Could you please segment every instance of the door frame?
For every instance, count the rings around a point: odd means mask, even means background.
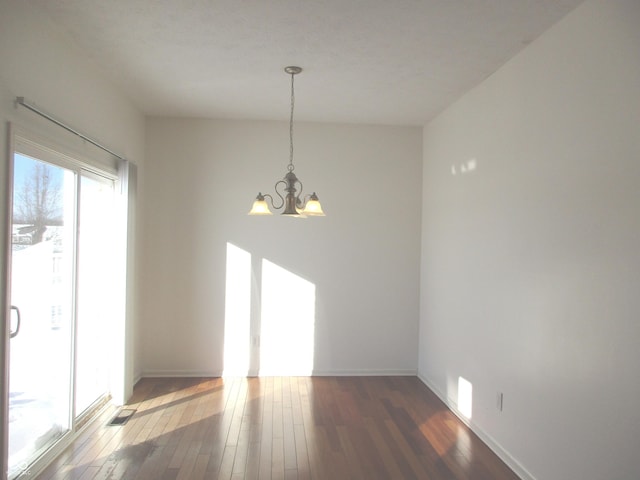
[[[1,312],[3,329],[0,344],[0,370],[2,374],[2,380],[0,384],[0,420],[3,426],[0,438],[0,453],[1,479],[8,479],[8,459],[9,441],[8,426],[9,414],[10,364],[11,290],[12,228],[14,185],[14,153],[23,146],[28,156],[29,149],[46,152],[55,158],[53,162],[43,158],[45,162],[71,170],[76,174],[75,183],[74,248],[73,271],[73,308],[71,324],[72,333],[71,344],[70,429],[54,445],[39,456],[32,465],[33,470],[16,475],[15,480],[30,478],[37,474],[69,445],[89,422],[75,412],[76,338],[77,313],[78,238],[78,219],[80,200],[80,184],[83,173],[93,178],[97,176],[114,182],[114,196],[121,181],[121,164],[114,160],[111,165],[92,161],[83,154],[63,146],[58,143],[7,121],[6,177],[5,182],[5,208],[0,219],[8,229],[0,253],[3,257],[0,284],[3,308]],[[98,404],[102,399],[95,399]]]

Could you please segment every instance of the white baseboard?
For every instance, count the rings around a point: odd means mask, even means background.
[[[387,370],[383,369],[384,370],[330,370],[326,371],[320,370],[314,370],[311,376],[416,376],[417,374],[416,370],[408,369],[391,369]]]
[[[447,407],[485,443],[497,456],[523,480],[536,480],[534,476],[517,460],[492,437],[476,424],[468,419],[458,411],[457,406],[447,398],[445,394],[428,379],[419,373],[416,375],[428,388],[440,398]]]
[[[418,371],[411,369],[390,369],[388,370],[315,370],[311,374],[305,376],[416,376]],[[216,371],[202,371],[180,370],[146,370],[137,378],[136,382],[143,378],[160,377],[164,378],[173,377],[221,377],[224,372]],[[246,376],[259,376],[254,372],[249,372]]]
[[[160,377],[164,378],[173,377],[179,378],[180,377],[187,377],[191,378],[196,377],[221,377],[223,372],[217,371],[207,371],[185,370],[148,370],[141,373],[140,379],[145,378]]]

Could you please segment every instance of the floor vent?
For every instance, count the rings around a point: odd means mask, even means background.
[[[132,409],[122,409],[111,419],[107,425],[112,426],[119,426],[123,425],[132,417],[136,410]]]

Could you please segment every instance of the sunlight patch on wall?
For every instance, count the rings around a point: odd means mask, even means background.
[[[313,369],[314,349],[315,311],[316,288],[314,284],[263,258],[262,267],[262,288],[260,358],[260,376],[280,375],[306,376],[311,375]]]
[[[451,174],[455,176],[459,174],[463,175],[474,172],[477,168],[478,162],[476,158],[472,158],[467,161],[458,165],[451,165]]]
[[[224,367],[223,376],[246,376],[249,370],[250,354],[250,318],[251,296],[251,254],[244,250],[230,243],[227,243],[226,278],[225,307],[224,352]]]
[[[457,406],[458,410],[462,415],[468,419],[471,419],[472,415],[472,384],[467,380],[462,377],[458,377],[458,395]]]

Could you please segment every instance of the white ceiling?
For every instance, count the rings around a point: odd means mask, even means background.
[[[142,111],[148,115],[288,120],[290,78],[282,70],[287,65],[300,65],[305,71],[295,78],[297,120],[377,124],[422,125],[496,70],[583,0],[136,0],[25,0],[46,14]]]

